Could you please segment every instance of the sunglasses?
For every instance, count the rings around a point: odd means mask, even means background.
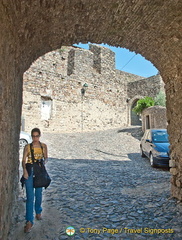
[[[37,138],[41,136],[40,135],[32,135],[33,138]]]

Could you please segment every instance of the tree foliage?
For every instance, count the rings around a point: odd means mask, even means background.
[[[133,110],[137,115],[141,114],[144,109],[149,107],[154,106],[155,102],[153,98],[151,97],[147,97],[147,96],[144,98],[140,99],[137,101],[137,105],[133,108]]]
[[[165,92],[161,91],[156,95],[155,99],[154,97],[155,105],[161,106],[165,107],[166,105],[166,97]]]
[[[150,97],[146,96],[147,97],[138,100],[136,105],[133,109],[134,112],[138,115],[140,115],[144,109],[149,107],[158,105],[159,106],[164,106],[165,108],[166,104],[166,97],[165,92],[161,91],[156,95],[156,97],[154,98]]]

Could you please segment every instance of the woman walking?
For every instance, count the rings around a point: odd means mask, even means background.
[[[32,227],[34,223],[34,210],[35,208],[36,217],[37,221],[42,219],[41,215],[42,209],[41,205],[42,203],[42,187],[40,188],[34,188],[33,185],[33,162],[35,161],[39,161],[44,159],[44,163],[46,163],[48,159],[48,155],[47,148],[46,144],[42,143],[38,140],[40,140],[41,133],[39,128],[35,128],[31,130],[32,141],[33,139],[32,144],[27,144],[24,149],[22,162],[23,172],[23,177],[25,178],[26,196],[27,200],[26,201],[26,224],[24,228],[24,232],[26,233],[30,232]]]

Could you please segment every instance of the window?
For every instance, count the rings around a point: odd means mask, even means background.
[[[155,142],[161,143],[160,142],[168,143],[169,142],[168,138],[168,134],[167,131],[155,131],[156,132],[153,132],[152,136],[152,140]]]
[[[148,131],[146,137],[146,139],[151,140],[151,135],[150,131]]]
[[[146,129],[150,129],[150,119],[148,114],[146,117]]]
[[[52,99],[49,97],[41,97],[41,120],[49,120],[51,118],[52,106]]]

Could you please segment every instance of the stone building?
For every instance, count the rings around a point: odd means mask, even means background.
[[[126,126],[130,124],[140,124],[138,117],[131,111],[139,98],[146,96],[155,96],[163,87],[163,83],[160,75],[155,76],[146,79],[139,76],[121,71],[115,69],[115,54],[108,48],[97,45],[90,44],[89,50],[73,47],[63,47],[57,51],[49,52],[35,61],[24,75],[23,99],[22,118],[22,130],[30,131],[33,127],[38,126],[44,131],[52,132],[87,131],[101,130],[109,128]]]
[[[146,129],[155,128],[167,128],[166,110],[166,108],[161,106],[153,106],[143,110],[142,113],[142,127],[143,133]]]

